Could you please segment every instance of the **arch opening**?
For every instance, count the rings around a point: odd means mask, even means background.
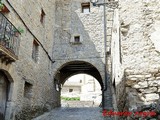
[[[99,82],[101,86],[102,89],[103,87],[103,81],[99,71],[98,71],[96,67],[95,67],[91,64],[87,62],[81,61],[71,61],[73,62],[69,62],[63,65],[58,69],[56,74],[55,75],[54,79],[56,80],[54,81],[58,81],[58,83],[63,85],[64,83],[67,79],[68,78],[74,75],[82,73],[90,75],[97,79],[98,83]]]
[[[61,106],[64,107],[98,107],[100,105],[102,98],[102,94],[101,87],[99,83],[94,77],[87,74],[76,74],[78,75],[74,75],[68,78],[63,85],[61,91]]]
[[[11,91],[11,84],[12,80],[10,76],[6,71],[2,70],[0,70],[0,118],[1,120],[5,120],[6,110],[8,108],[6,108],[8,100],[9,102],[11,98],[10,99]]]
[[[95,67],[91,64],[87,62],[81,61],[71,61],[73,62],[69,62],[65,64],[60,67],[55,75],[54,80],[54,84],[55,88],[57,91],[59,95],[59,101],[61,101],[61,98],[64,96],[61,96],[61,91],[63,95],[64,91],[63,88],[67,82],[65,81],[67,81],[76,75],[82,75],[89,76],[95,79],[94,80],[94,81],[97,86],[99,85],[100,92],[98,97],[98,95],[94,96],[96,95],[91,96],[94,98],[88,98],[88,102],[91,101],[96,102],[92,99],[99,97],[100,97],[100,99],[97,103],[96,105],[99,105],[101,101],[101,97],[102,91],[101,91],[103,88],[103,81],[99,71],[98,71],[96,67]],[[81,99],[79,98],[76,99],[82,100],[86,95],[87,97],[87,91],[86,94],[85,93],[83,98],[81,94]],[[65,92],[70,92],[74,91],[71,89],[69,89]],[[87,84],[84,84],[84,86],[82,88],[85,86],[87,86]],[[77,88],[75,89],[78,89],[78,85]],[[85,90],[86,89],[82,90],[85,91]],[[75,81],[77,81],[76,79]],[[82,81],[83,83],[83,80]]]

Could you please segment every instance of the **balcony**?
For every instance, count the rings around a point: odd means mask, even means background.
[[[8,64],[12,62],[14,62],[18,59],[18,55],[20,40],[18,36],[21,34],[19,32],[14,26],[4,15],[0,13],[0,56],[1,62],[6,62],[4,63]]]

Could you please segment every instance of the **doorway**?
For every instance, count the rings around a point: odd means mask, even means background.
[[[7,78],[3,72],[0,72],[0,120],[5,120],[5,114],[6,108],[6,104],[8,97],[8,87],[9,83],[7,79]]]
[[[62,65],[57,71],[54,78],[54,85],[57,92],[57,101],[59,101],[60,105],[58,106],[61,106],[61,99],[70,101],[74,99],[76,103],[81,101],[85,101],[89,100],[88,104],[92,103],[89,101],[92,100],[95,104],[98,98],[99,100],[102,96],[102,91],[104,84],[103,86],[103,81],[100,73],[97,68],[90,63],[83,61],[71,61],[73,62],[68,62]],[[74,84],[70,86],[66,86],[68,82],[67,81],[67,80],[72,77],[75,77],[73,81],[74,81],[77,83],[72,83]],[[95,93],[96,86],[99,86],[100,91],[99,96],[95,95],[91,95],[91,93]],[[75,96],[78,92],[80,94],[76,96]],[[86,82],[83,81],[85,81],[85,77],[87,78]],[[85,76],[87,75],[91,77],[89,77]],[[67,95],[72,95],[70,96],[66,96]],[[82,105],[85,106],[87,105]],[[77,78],[78,80],[76,80]],[[62,92],[61,90],[62,88]],[[62,93],[63,95],[61,95]],[[65,96],[63,96],[64,94]],[[76,76],[77,75],[79,76]],[[78,81],[78,84],[77,82]]]

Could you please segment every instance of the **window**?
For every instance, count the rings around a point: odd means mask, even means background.
[[[75,36],[74,38],[74,42],[79,43],[80,41],[80,36]]]
[[[24,90],[24,97],[27,98],[31,98],[32,96],[32,84],[29,83],[25,81]]]
[[[40,22],[43,24],[44,23],[45,13],[43,9],[41,9],[41,15]]]
[[[33,42],[32,54],[32,58],[36,63],[38,61],[38,57],[39,49],[39,45],[37,41],[35,39]]]
[[[69,89],[69,92],[73,92],[73,89]]]
[[[87,3],[83,3],[81,4],[82,8],[82,13],[90,13],[90,3],[88,1]]]
[[[73,34],[71,38],[70,43],[73,45],[78,45],[82,44],[83,40],[83,36],[79,34],[75,33],[77,34]]]

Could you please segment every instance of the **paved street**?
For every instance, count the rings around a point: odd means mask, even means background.
[[[101,112],[101,108],[96,107],[96,108],[93,107],[89,108],[85,107],[87,108],[70,108],[64,107],[66,108],[57,108],[48,113],[43,114],[45,115],[40,116],[33,120],[104,120],[104,119]]]

